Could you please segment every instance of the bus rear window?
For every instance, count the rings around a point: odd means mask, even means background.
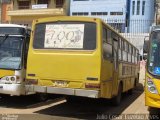
[[[51,23],[41,23],[36,25],[35,28],[34,36],[33,47],[35,49],[64,49],[83,50],[92,50],[96,49],[96,25],[95,23],[85,22],[55,22]]]

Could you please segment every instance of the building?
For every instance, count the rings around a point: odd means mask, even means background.
[[[11,1],[9,0],[1,0],[0,3],[0,23],[8,23],[10,21],[10,17],[7,15],[7,11],[9,11],[10,10],[12,6],[11,5]]]
[[[70,7],[70,15],[73,16],[90,16],[94,17],[101,18],[106,22],[110,24],[111,26],[115,26],[114,27],[122,32],[126,31],[125,30],[125,26],[126,14],[127,13],[126,8],[127,10],[126,5],[127,4],[126,0],[71,0]]]
[[[129,0],[129,2],[128,4],[130,9],[127,10],[129,11],[128,18],[127,33],[122,34],[132,43],[138,48],[141,55],[143,55],[143,48],[144,40],[148,39],[149,38],[149,34],[150,28],[155,22],[155,0]]]
[[[11,18],[7,15],[7,11],[11,10],[12,7],[11,4],[4,4],[6,3],[2,4],[2,8],[1,17],[1,22],[4,23],[9,23],[10,19]]]
[[[97,17],[103,19],[106,23],[110,24],[113,28],[118,30],[119,32],[139,49],[141,55],[142,53],[143,55],[143,46],[144,40],[149,34],[150,26],[155,23],[155,0],[71,0],[70,11],[70,15],[73,16],[88,16]],[[160,11],[159,14],[160,16]]]
[[[23,24],[30,26],[31,26],[32,20],[35,19],[39,18],[55,16],[60,15],[67,15],[69,10],[69,0],[11,0],[12,9],[7,12],[7,14],[10,18],[10,23]]]
[[[155,21],[154,22],[155,18],[155,0],[130,0],[130,1],[129,5],[130,3],[129,21],[129,27],[128,32],[131,33],[148,33],[150,29],[150,27]],[[135,29],[136,28],[138,29]]]
[[[70,11],[70,15],[75,16],[89,16],[101,18],[108,23],[114,28],[119,30],[119,32],[124,33],[140,33],[138,32],[144,33],[149,32],[149,28],[151,25],[153,21],[154,16],[155,8],[154,9],[155,0],[71,0]]]

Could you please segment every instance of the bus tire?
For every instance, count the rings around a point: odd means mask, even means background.
[[[118,88],[118,92],[117,96],[113,97],[112,99],[112,103],[115,107],[116,106],[120,105],[122,96],[122,88],[123,90],[121,82]]]

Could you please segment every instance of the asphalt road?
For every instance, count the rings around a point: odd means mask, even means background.
[[[68,119],[68,120],[77,119],[121,119],[125,117],[129,119],[133,116],[126,116],[136,114],[140,119],[145,117],[147,119],[150,114],[160,114],[159,109],[147,109],[149,108],[144,105],[144,96],[143,85],[139,84],[137,88],[134,91],[132,95],[127,94],[123,94],[122,102],[120,106],[116,107],[111,105],[111,104],[110,100],[100,99],[95,99],[76,97],[69,97],[70,99],[68,102],[65,97],[66,96],[51,95],[51,97],[48,101],[44,102],[37,102],[33,96],[11,97],[0,98],[0,109],[1,119],[6,120],[61,120]],[[157,118],[160,118],[159,116],[153,116]]]

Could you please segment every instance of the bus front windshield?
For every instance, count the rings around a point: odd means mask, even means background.
[[[155,75],[160,76],[160,31],[155,31],[151,33],[151,37],[150,40],[151,38],[150,45],[150,52],[149,56],[148,69],[151,74]]]
[[[22,53],[22,46],[23,40],[22,42],[23,38],[21,37],[11,36],[5,37],[7,36],[0,36],[0,69],[20,69],[21,65]]]

